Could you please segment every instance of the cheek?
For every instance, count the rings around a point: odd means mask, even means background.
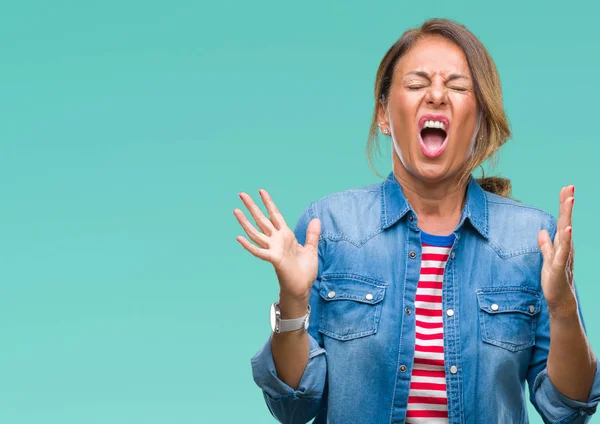
[[[404,92],[398,92],[394,100],[394,120],[398,123],[402,125],[402,128],[397,128],[403,130],[412,130],[407,124],[414,121],[421,101],[421,97],[418,93]]]
[[[476,102],[472,99],[464,98],[454,102],[454,118],[457,123],[457,134],[464,140],[466,136],[465,142],[469,142],[472,134],[476,128],[477,120],[477,107]]]

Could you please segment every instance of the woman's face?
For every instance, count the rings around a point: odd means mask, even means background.
[[[381,105],[378,118],[382,130],[389,127],[395,152],[394,163],[394,171],[407,171],[412,177],[429,182],[438,182],[456,176],[461,171],[472,152],[478,128],[478,108],[471,74],[464,54],[459,46],[440,36],[428,36],[418,41],[397,63],[386,105]],[[398,159],[402,165],[398,170]]]

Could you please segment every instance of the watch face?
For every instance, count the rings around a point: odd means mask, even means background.
[[[270,314],[270,322],[272,331],[275,331],[276,323],[276,319],[275,304],[273,304],[271,305]]]

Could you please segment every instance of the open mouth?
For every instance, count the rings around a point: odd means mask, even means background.
[[[436,157],[440,155],[445,148],[448,136],[447,129],[449,125],[448,119],[444,117],[435,119],[422,119],[428,117],[422,117],[420,124],[420,143],[424,154],[429,157]]]

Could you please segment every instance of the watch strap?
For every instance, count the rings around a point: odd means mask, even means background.
[[[308,315],[303,316],[298,318],[292,319],[280,319],[279,324],[279,331],[282,332],[293,331],[301,329],[304,327],[304,323]]]
[[[308,309],[307,313],[303,316],[297,318],[291,319],[281,319],[279,307],[279,303],[277,301],[274,305],[276,310],[276,326],[275,331],[279,333],[283,332],[296,331],[301,329],[305,329],[305,322],[309,319],[310,311],[310,305],[308,305]]]

